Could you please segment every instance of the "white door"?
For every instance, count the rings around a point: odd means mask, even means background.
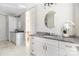
[[[7,39],[6,32],[7,28],[6,30],[7,27],[6,26],[6,17],[2,15],[0,15],[0,40],[6,40]]]

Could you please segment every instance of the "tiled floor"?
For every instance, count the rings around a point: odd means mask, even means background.
[[[11,43],[12,42],[6,41],[0,41],[0,56],[28,56],[29,54],[29,48],[23,47],[18,47]]]

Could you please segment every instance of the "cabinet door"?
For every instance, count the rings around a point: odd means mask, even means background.
[[[61,48],[59,48],[59,56],[79,56],[79,55],[78,51],[72,51],[71,49],[71,51],[67,49],[68,50]]]
[[[47,42],[47,48],[46,55],[49,56],[58,56],[58,41],[50,40]],[[54,43],[55,43],[55,44],[54,45]]]
[[[67,51],[67,56],[79,56],[79,53],[76,51]]]
[[[67,56],[66,50],[62,48],[59,48],[58,55],[61,56]]]
[[[48,44],[47,45],[47,50],[46,55],[49,56],[58,56],[58,47]]]
[[[77,45],[78,47],[78,45],[66,42],[59,42],[59,55],[62,56],[74,56],[79,55],[79,53],[76,47]]]
[[[71,50],[70,49],[66,49],[68,57],[69,56],[79,56],[79,51],[78,46],[76,47],[77,46],[73,46]]]
[[[40,38],[34,38],[31,42],[31,53],[35,55],[41,56],[45,54],[43,47],[43,40],[42,42]]]

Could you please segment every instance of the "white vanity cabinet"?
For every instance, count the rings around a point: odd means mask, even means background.
[[[51,39],[44,38],[36,37],[32,37],[31,40],[31,53],[38,56],[79,56],[79,45],[77,44],[67,42],[59,41]]]
[[[58,56],[58,41],[54,40],[47,39],[46,42],[47,49],[46,50],[46,55],[49,56]]]
[[[60,40],[59,45],[59,56],[79,56],[79,50],[78,52],[79,48],[79,45],[72,43],[74,44],[66,42],[61,42]]]
[[[44,47],[45,49],[44,44],[44,39],[42,38],[36,37],[32,37],[31,40],[31,53],[35,55],[40,56],[45,55],[45,52]]]
[[[31,53],[38,56],[47,56],[45,55],[50,56],[57,56],[58,54],[58,41],[48,39],[37,37],[32,37],[31,40]]]

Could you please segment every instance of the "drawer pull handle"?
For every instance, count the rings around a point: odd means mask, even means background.
[[[46,50],[47,50],[47,46],[43,46],[43,49]]]

